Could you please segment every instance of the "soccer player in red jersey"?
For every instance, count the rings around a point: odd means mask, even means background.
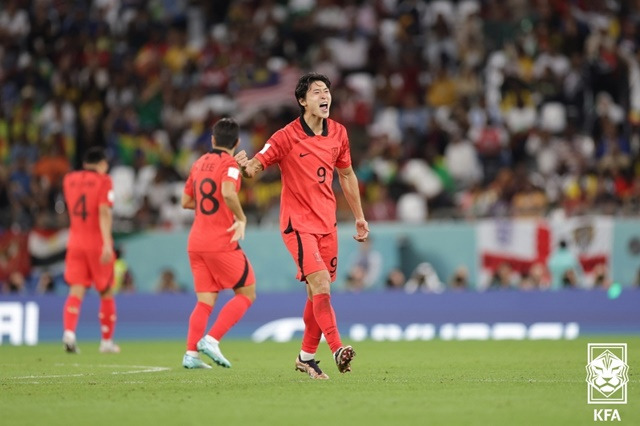
[[[308,298],[303,313],[305,327],[300,354],[296,359],[296,369],[316,379],[328,379],[328,375],[319,368],[315,356],[322,334],[327,340],[340,373],[351,371],[350,363],[355,354],[353,348],[342,344],[330,298],[330,284],[335,280],[337,267],[336,199],[332,187],[334,169],[337,169],[339,182],[355,218],[356,240],[362,242],[368,238],[369,230],[362,208],[356,175],[352,168],[348,136],[344,126],[328,118],[331,104],[330,81],[325,75],[310,72],[301,77],[294,91],[302,115],[272,135],[259,153],[249,160],[245,151],[240,151],[235,157],[245,177],[252,178],[260,171],[273,164],[279,164],[283,188],[281,197],[280,224],[282,237],[298,268],[297,279],[307,283]]]
[[[101,147],[93,147],[86,152],[83,159],[83,170],[74,171],[67,174],[63,181],[63,191],[66,204],[69,210],[70,229],[65,262],[65,280],[71,286],[63,311],[63,324],[64,328],[63,339],[65,350],[70,353],[78,353],[75,333],[82,303],[86,291],[93,284],[100,295],[100,305],[99,316],[102,338],[99,348],[102,353],[118,353],[121,349],[112,341],[116,320],[116,307],[112,290],[114,267],[114,254],[112,234],[112,219],[113,191],[111,178],[107,173],[109,167],[106,155]]]
[[[231,364],[220,351],[219,342],[235,323],[240,320],[255,299],[255,280],[253,268],[237,242],[245,236],[246,218],[237,194],[241,185],[240,171],[233,155],[239,141],[239,128],[237,123],[229,118],[223,118],[214,125],[212,137],[212,150],[198,159],[193,165],[185,185],[182,200],[182,207],[195,210],[195,218],[188,238],[188,253],[194,280],[197,303],[190,317],[187,339],[187,351],[183,358],[183,367],[188,368],[212,368],[199,358],[199,352],[204,353],[218,365],[229,368]],[[236,295],[225,304],[207,335],[203,336],[207,323],[220,291],[232,288]]]

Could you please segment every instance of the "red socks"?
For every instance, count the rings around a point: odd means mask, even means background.
[[[303,319],[305,324],[305,328],[302,340],[302,351],[312,354],[316,353],[322,334],[320,327],[317,322],[314,314],[313,303],[308,297],[307,299],[303,315]]]
[[[198,302],[194,308],[190,317],[187,339],[187,351],[197,351],[197,342],[202,338],[210,315],[212,311],[212,307],[202,302]]]
[[[237,294],[232,299],[227,302],[221,310],[215,322],[211,328],[208,334],[219,342],[222,338],[231,328],[235,324],[240,320],[252,303],[252,301],[247,297],[241,294]]]
[[[208,334],[219,341],[245,313],[252,303],[249,298],[241,294],[237,294],[230,300],[225,305],[221,310],[215,322],[211,328]],[[188,334],[187,339],[187,351],[197,351],[197,343],[203,336],[210,315],[212,311],[212,307],[202,302],[198,302],[195,307],[190,317]]]
[[[116,320],[116,309],[115,300],[112,298],[101,298],[100,310],[98,315],[101,326],[101,332],[103,340],[108,340],[112,339],[114,332]]]
[[[115,327],[116,317],[116,308],[114,298],[101,298],[99,314],[98,316],[101,326],[102,339],[107,340],[112,339]],[[72,295],[69,295],[65,303],[63,311],[63,327],[65,331],[71,331],[75,333],[80,313],[82,303],[82,299]]]
[[[65,303],[63,311],[63,325],[64,331],[71,331],[75,333],[82,303],[82,299],[72,295],[69,295]]]
[[[330,299],[331,298],[330,294],[322,293],[324,294],[317,294],[313,296],[313,311],[315,319],[326,339],[332,352],[337,351],[342,345],[340,335],[337,327],[335,315]]]

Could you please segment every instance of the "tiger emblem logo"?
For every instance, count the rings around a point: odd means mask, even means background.
[[[606,398],[608,398],[617,391],[626,385],[629,380],[628,375],[628,365],[609,350],[605,350],[599,355],[586,365],[587,375],[587,383],[595,390],[596,390]]]

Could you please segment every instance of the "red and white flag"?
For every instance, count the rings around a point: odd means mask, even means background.
[[[591,217],[576,217],[550,223],[552,224],[554,246],[561,240],[565,240],[569,248],[573,250],[576,254],[586,275],[589,276],[597,265],[601,264],[608,268],[610,263],[611,254],[613,245],[613,218],[604,216],[595,216]]]
[[[509,263],[513,269],[521,274],[527,273],[533,264],[540,263],[546,266],[549,256],[561,240],[567,241],[567,247],[575,253],[583,268],[585,281],[582,286],[590,287],[594,269],[598,264],[609,268],[613,242],[613,219],[602,216],[578,217],[551,222],[542,219],[494,220],[480,221],[476,227],[476,241],[479,260],[479,273],[478,288],[485,290],[495,269],[502,263]]]
[[[516,271],[521,274],[527,273],[534,263],[541,263],[545,265],[551,250],[551,231],[547,222],[543,220],[533,219],[505,220],[485,220],[478,223],[476,230],[477,251],[479,256],[480,275],[478,285],[479,289],[484,289],[488,286],[490,277],[498,266],[502,263],[508,263]]]

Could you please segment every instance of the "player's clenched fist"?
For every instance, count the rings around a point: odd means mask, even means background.
[[[245,178],[252,178],[263,168],[260,162],[254,158],[255,159],[250,160],[244,150],[240,151],[234,157],[242,173]]]
[[[241,150],[233,157],[241,168],[245,168],[248,165],[249,161],[245,150]]]
[[[242,150],[235,154],[234,158],[238,165],[240,169],[243,176],[247,178],[250,178],[254,176],[247,173],[247,166],[249,165],[250,161],[247,155],[245,150]]]

